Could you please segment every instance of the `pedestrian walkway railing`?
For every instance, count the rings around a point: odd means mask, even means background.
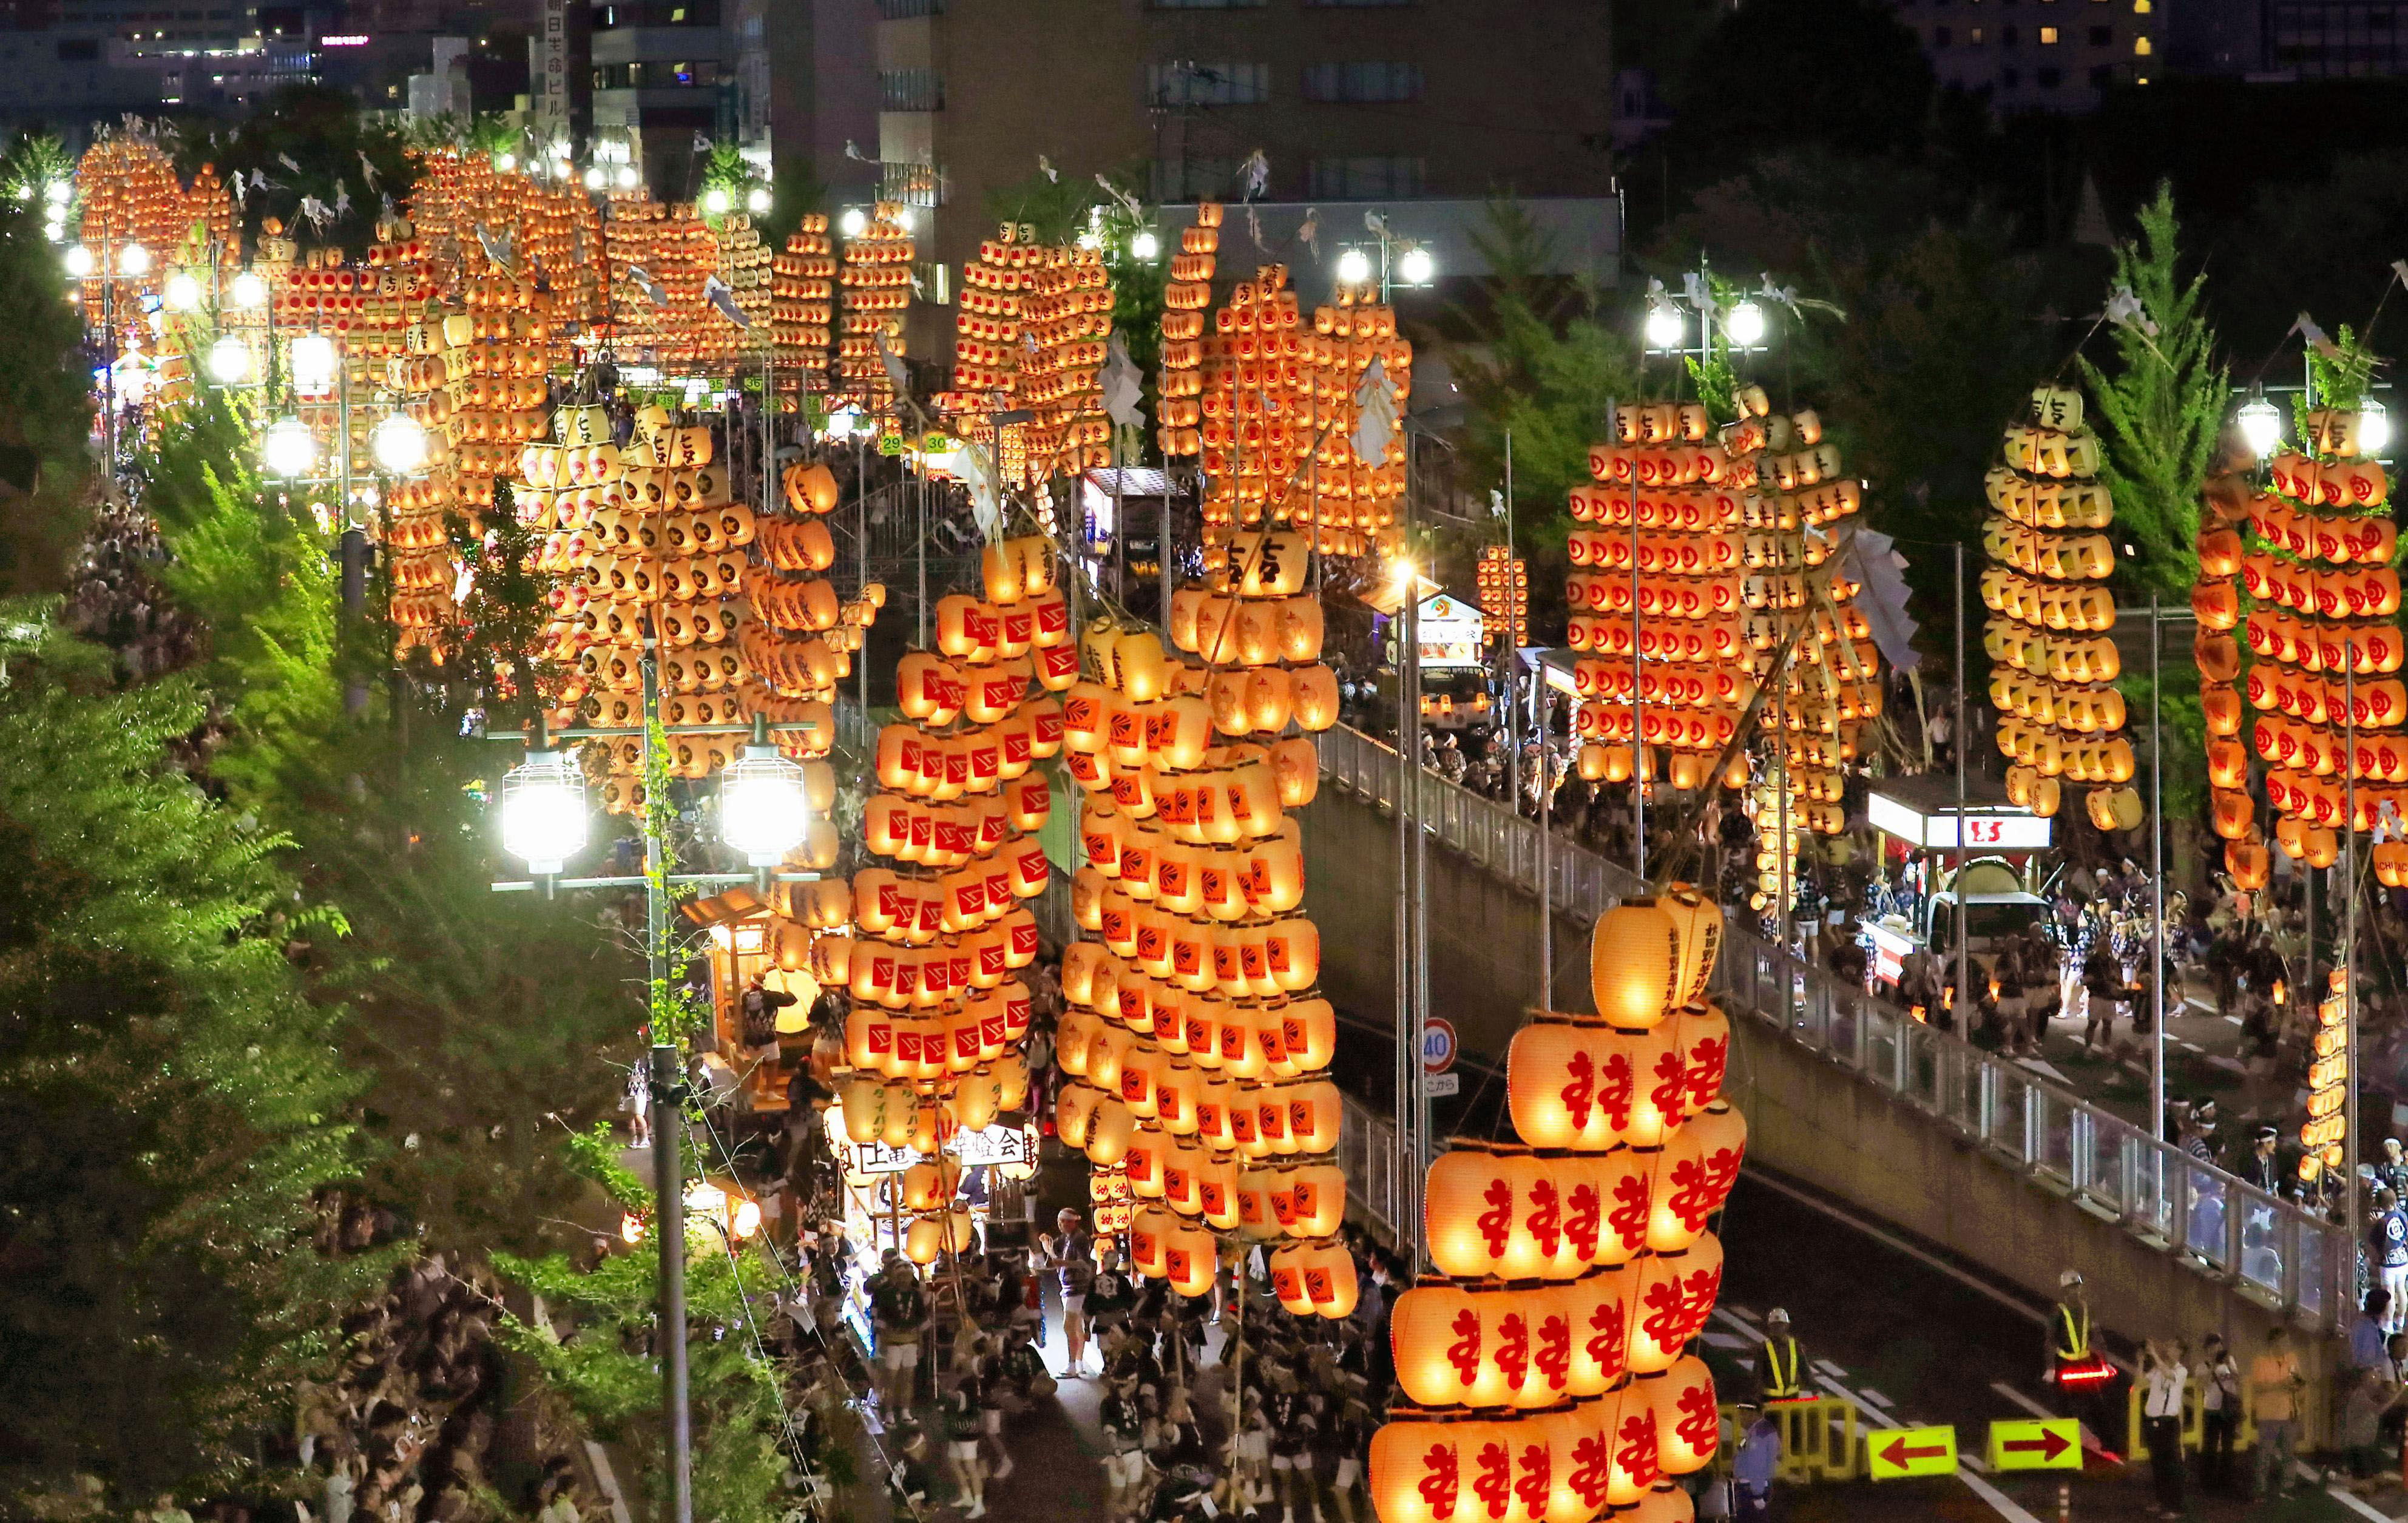
[[[1981,1146],[2032,1182],[2233,1286],[2265,1304],[2330,1329],[2346,1323],[2357,1265],[2345,1230],[2197,1159],[2022,1065],[1995,1056],[1736,926],[1727,926],[1715,990],[1727,1008],[1748,1012]],[[1541,856],[1537,822],[1423,769],[1418,790],[1419,812],[1430,837],[1513,885],[1538,893]],[[1555,912],[1589,921],[1644,887],[1636,875],[1557,832],[1544,853]],[[1399,785],[1396,750],[1341,725],[1318,737],[1323,770],[1331,780],[1383,811],[1393,811]],[[1368,1191],[1373,1183],[1349,1169],[1350,1187]]]

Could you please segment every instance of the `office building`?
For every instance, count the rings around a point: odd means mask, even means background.
[[[1898,15],[1916,34],[1941,84],[1957,87],[1985,99],[1999,115],[2033,111],[2078,113],[2095,108],[2103,91],[2117,83],[2146,84],[2162,70],[2157,55],[2163,33],[2157,0],[1899,0]]]

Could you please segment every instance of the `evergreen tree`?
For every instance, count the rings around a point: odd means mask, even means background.
[[[92,467],[86,452],[93,416],[81,320],[68,301],[58,252],[43,233],[38,193],[32,200],[0,197],[0,308],[9,318],[0,328],[0,589],[25,595],[48,594],[60,588],[69,554],[88,522]],[[21,145],[7,172],[29,186],[36,176],[47,182],[56,166],[48,153]]]
[[[2095,405],[2094,424],[2103,445],[2100,478],[2113,495],[2117,532],[2140,551],[2124,568],[2139,595],[2154,592],[2176,604],[2187,599],[2198,566],[2195,543],[2202,487],[2222,430],[2232,386],[2205,311],[2203,270],[2184,280],[2179,266],[2179,228],[2170,186],[2161,185],[2154,201],[2140,212],[2141,237],[2116,247],[2114,281],[2138,298],[2148,328],[2134,323],[2110,325],[2117,365],[2113,376],[2085,357],[2080,366]]]

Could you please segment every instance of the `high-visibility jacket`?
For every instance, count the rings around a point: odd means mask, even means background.
[[[1764,1343],[1762,1358],[1763,1394],[1767,1401],[1796,1400],[1800,1394],[1801,1357],[1795,1338],[1784,1338],[1777,1341],[1769,1339]]]
[[[2067,1362],[2085,1361],[2090,1358],[2089,1344],[2091,1329],[2089,1309],[2085,1305],[2057,1303],[2053,1320],[2054,1350],[2058,1360]]]

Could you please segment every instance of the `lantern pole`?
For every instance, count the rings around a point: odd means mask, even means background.
[[[692,1523],[691,1436],[686,1332],[683,1200],[680,1142],[683,1077],[676,1046],[656,1030],[651,1051],[652,1148],[653,1157],[659,1272],[659,1337],[664,1363],[665,1443],[669,1459],[673,1507],[670,1523]],[[659,853],[656,832],[648,826],[648,867],[657,866]],[[662,895],[658,871],[648,871],[648,897],[657,905]]]
[[[1634,869],[1643,889],[1647,876],[1646,812],[1647,769],[1642,721],[1643,704],[1640,644],[1641,632],[1639,499],[1638,475],[1632,471],[1629,537],[1630,553],[1630,613],[1632,643],[1630,658],[1633,685],[1630,704],[1634,819]]]
[[[2161,635],[2159,599],[2154,591],[2151,599],[2151,722],[2152,800],[2151,805],[2153,922],[2152,953],[2153,1051],[2151,1083],[2151,1133],[2165,1142],[2165,1055],[2167,1009],[2164,987],[2165,966],[2164,946],[2162,740],[2160,689],[2161,667]]]
[[[2344,893],[2341,957],[2344,1023],[2344,1131],[2343,1159],[2348,1235],[2352,1244],[2361,1244],[2362,1203],[2358,1184],[2359,1113],[2358,1052],[2358,1009],[2355,983],[2355,936],[2358,891],[2357,842],[2358,826],[2355,809],[2356,740],[2354,631],[2344,634],[2345,739],[2349,765],[2344,771],[2344,802],[2345,855],[2343,862]],[[2316,990],[2320,1010],[2323,992]],[[2313,950],[2309,969],[2314,973]]]
[[[917,543],[915,547],[917,582],[918,648],[924,651],[929,647],[929,612],[927,599],[927,579],[926,550],[928,529],[927,519],[927,482],[924,463],[915,475],[918,524]],[[1075,584],[1076,575],[1074,567],[1073,579]]]
[[[865,596],[867,584],[869,525],[864,436],[847,426],[856,449],[857,567],[859,581],[855,596]],[[859,663],[857,701],[866,721],[869,711],[869,654],[865,631]]]
[[[1956,898],[1954,1013],[1971,1010],[1969,920],[1970,907],[1964,875],[1966,864],[1966,818],[1968,808],[1968,747],[1965,727],[1965,697],[1969,678],[1966,657],[1965,548],[1961,540],[1953,545],[1953,576],[1956,673],[1954,716],[1956,790],[1955,852]],[[1959,1034],[1970,1035],[1970,1021]]]

